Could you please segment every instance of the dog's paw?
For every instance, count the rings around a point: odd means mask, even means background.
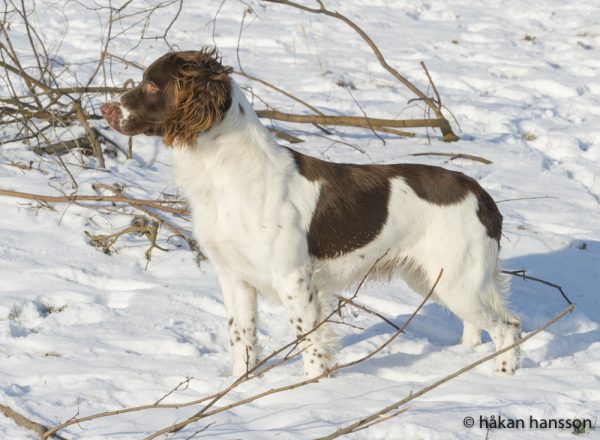
[[[514,374],[518,367],[518,357],[515,353],[508,352],[498,358],[496,362],[496,376],[509,376]]]
[[[326,377],[328,376],[329,366],[327,362],[314,360],[314,362],[307,361],[304,365],[304,377],[308,379],[319,377],[319,376]]]

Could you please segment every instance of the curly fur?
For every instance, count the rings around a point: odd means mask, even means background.
[[[199,51],[180,52],[174,60],[174,85],[175,105],[164,126],[163,141],[167,146],[193,146],[196,142],[198,133],[205,132],[215,125],[220,123],[223,115],[222,109],[229,97],[230,85],[229,74],[234,70],[230,67],[222,65],[217,51],[213,48],[204,48]]]

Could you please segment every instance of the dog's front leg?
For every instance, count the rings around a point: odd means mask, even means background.
[[[295,335],[299,338],[306,334],[312,332],[300,340],[299,348],[302,352],[304,367],[304,374],[309,377],[315,377],[321,375],[329,369],[331,361],[331,352],[334,336],[329,323],[320,323],[324,317],[319,298],[312,279],[312,274],[310,270],[300,269],[288,275],[280,290],[280,296],[288,314],[289,320]]]
[[[256,364],[257,355],[256,334],[257,310],[257,305],[256,290],[246,282],[233,278],[220,276],[220,280],[227,312],[231,351],[234,359],[233,370],[233,376],[237,378],[253,368]]]

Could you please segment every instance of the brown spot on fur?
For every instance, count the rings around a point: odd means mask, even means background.
[[[233,322],[233,318],[230,318],[228,321],[228,325],[231,326],[232,326]]]
[[[449,170],[439,167],[414,164],[398,164],[396,165],[381,165],[381,167],[391,168],[392,177],[402,177],[419,197],[437,205],[452,205],[460,202],[469,194],[473,194],[477,200],[478,204],[477,215],[480,221],[485,228],[488,236],[495,239],[499,243],[501,237],[502,217],[492,197],[480,186],[476,180],[459,172]]]
[[[339,256],[364,246],[376,238],[383,228],[388,218],[388,204],[391,192],[391,178],[402,178],[419,197],[433,204],[445,206],[459,203],[469,194],[473,193],[478,202],[477,214],[488,235],[500,242],[502,217],[490,195],[473,179],[461,173],[439,167],[414,164],[364,165],[333,163],[303,155],[289,148],[301,175],[311,181],[318,181],[322,185],[319,197],[308,232],[309,253],[318,258],[324,259]]]
[[[389,180],[381,174],[372,172],[368,166],[347,165],[326,162],[291,151],[300,173],[309,180],[321,182],[322,186],[317,205],[308,232],[308,241],[309,253],[318,258],[333,258],[364,246],[376,237],[387,220],[387,204],[390,194]]]

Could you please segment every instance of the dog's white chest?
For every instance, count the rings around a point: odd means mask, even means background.
[[[217,148],[210,150],[177,150],[174,155],[177,180],[183,189],[191,204],[194,220],[194,233],[212,261],[218,261],[218,265],[232,268],[267,294],[272,285],[272,272],[269,268],[283,259],[294,258],[294,250],[299,240],[305,240],[311,215],[318,198],[319,186],[304,179],[295,172],[291,159],[283,150],[281,157],[271,163],[239,150],[234,154],[230,151],[216,152]],[[231,146],[237,143],[227,142]]]

